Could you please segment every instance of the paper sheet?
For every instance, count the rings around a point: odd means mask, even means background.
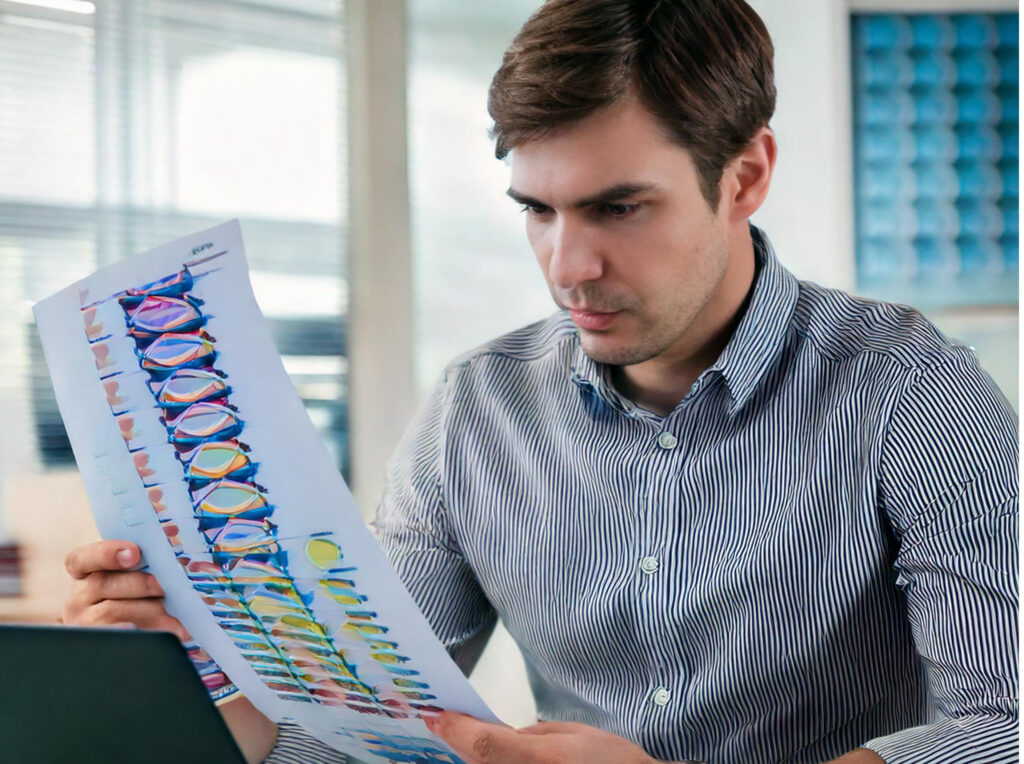
[[[421,721],[441,707],[495,720],[444,650],[378,547],[287,376],[250,288],[239,224],[233,221],[176,241],[100,271],[35,305],[36,318],[61,413],[103,538],[132,540],[142,548],[144,562],[166,591],[166,608],[194,635],[193,659],[211,688],[221,679],[218,666],[264,714],[276,721],[294,720],[335,748],[370,761],[460,761]]]

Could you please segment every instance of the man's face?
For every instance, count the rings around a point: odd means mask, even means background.
[[[567,310],[578,328],[583,349],[596,361],[616,365],[635,365],[655,358],[683,360],[698,349],[686,340],[688,331],[713,311],[729,266],[725,204],[714,214],[700,191],[697,174],[689,153],[666,137],[653,116],[630,98],[595,114],[570,129],[513,148],[510,196],[524,205],[528,237],[556,303]]]

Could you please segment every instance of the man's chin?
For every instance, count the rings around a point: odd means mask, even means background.
[[[642,363],[655,355],[634,343],[620,340],[616,341],[606,335],[600,335],[582,330],[579,332],[581,345],[585,353],[595,362],[607,365],[618,366],[624,366]]]

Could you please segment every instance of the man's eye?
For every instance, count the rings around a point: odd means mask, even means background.
[[[618,204],[607,204],[603,206],[602,211],[608,216],[616,218],[625,217],[635,212],[641,205],[639,204],[632,204],[620,203]]]
[[[524,203],[521,206],[521,212],[527,212],[534,215],[542,215],[548,212],[551,209],[545,205],[539,204]]]

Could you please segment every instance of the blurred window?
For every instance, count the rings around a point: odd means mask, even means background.
[[[436,382],[446,364],[455,356],[498,335],[549,315],[556,309],[528,244],[519,208],[504,194],[509,182],[507,166],[495,158],[486,105],[488,86],[506,47],[541,0],[468,3],[463,0],[408,0],[408,132],[414,303],[413,320],[416,383],[422,393]],[[500,717],[516,725],[530,724],[537,718],[522,659],[514,641],[499,624],[472,676],[473,685]]]
[[[854,93],[857,260],[858,287],[867,294],[930,309],[1017,305],[1018,287],[1019,178],[1018,81],[1018,14],[922,14],[855,14],[852,21]]]
[[[540,6],[540,0],[509,0],[499,3],[467,3],[456,0],[408,0],[409,26],[409,168],[412,226],[413,285],[415,301],[413,316],[416,381],[421,390],[430,387],[452,357],[508,331],[544,317],[556,310],[526,239],[523,220],[518,207],[504,194],[509,182],[507,166],[495,158],[486,103],[488,86],[504,51],[528,16]]]
[[[343,471],[347,471],[346,317],[345,96],[342,0],[0,0],[0,419],[7,425],[0,435],[0,501],[16,475],[40,465],[72,463],[31,321],[31,303],[98,268],[163,242],[236,216],[241,219],[256,295],[299,392]]]

